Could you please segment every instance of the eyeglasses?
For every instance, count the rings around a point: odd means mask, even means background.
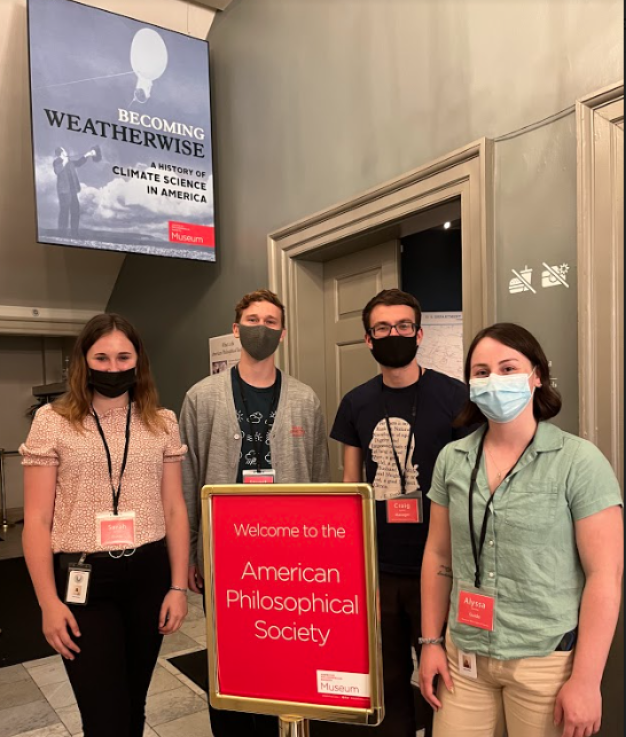
[[[377,339],[387,337],[391,334],[391,330],[395,328],[398,335],[404,337],[414,337],[419,329],[416,323],[408,321],[402,321],[394,325],[384,323],[378,324],[367,330],[370,336]]]

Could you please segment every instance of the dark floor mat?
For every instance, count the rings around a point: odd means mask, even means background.
[[[1,593],[0,616],[0,668],[54,655],[55,651],[46,642],[41,629],[41,613],[23,557],[0,560],[0,589]]]
[[[207,650],[203,650],[174,657],[168,659],[171,664],[203,690],[208,693],[208,673]]]

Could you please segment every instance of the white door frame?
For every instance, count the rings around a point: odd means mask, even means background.
[[[286,305],[288,337],[278,356],[279,364],[290,374],[305,381],[309,361],[319,361],[323,367],[323,320],[322,265],[305,259],[322,249],[347,238],[358,236],[415,215],[460,196],[461,213],[463,274],[463,324],[465,349],[478,330],[493,321],[495,314],[493,219],[493,143],[485,137],[481,139],[356,197],[315,214],[268,235],[269,288],[279,294]]]
[[[577,101],[577,155],[578,175],[577,179],[578,241],[578,291],[579,313],[578,343],[579,363],[579,431],[581,436],[598,445],[610,460],[617,475],[622,480],[622,437],[618,411],[616,406],[623,394],[618,386],[618,330],[617,280],[623,265],[623,254],[619,245],[615,240],[611,223],[597,222],[595,217],[597,201],[603,202],[613,196],[610,191],[598,191],[603,183],[596,179],[597,166],[612,167],[615,154],[613,150],[605,162],[598,162],[595,143],[599,125],[606,125],[605,121],[616,124],[623,123],[623,107],[624,85],[622,81]],[[599,432],[600,418],[610,418],[609,432]],[[611,388],[609,401],[599,396],[598,387]]]

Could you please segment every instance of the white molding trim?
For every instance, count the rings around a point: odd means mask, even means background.
[[[89,310],[41,307],[29,307],[0,305],[0,334],[60,336],[69,336],[78,335],[86,323],[94,316],[101,313],[101,310]]]
[[[287,371],[298,376],[296,309],[312,309],[313,305],[301,306],[296,303],[296,283],[301,269],[298,260],[340,241],[394,223],[457,197],[461,197],[463,257],[463,293],[464,339],[466,346],[477,331],[495,319],[495,250],[493,240],[493,143],[488,139],[483,138],[355,197],[275,231],[268,236],[269,288],[280,295],[287,308],[287,329],[296,339],[282,345],[278,355],[279,364]]]
[[[623,121],[624,82],[621,81],[576,101],[577,132],[577,180],[578,286],[579,322],[578,330],[579,378],[579,434],[597,444],[609,458],[618,474],[620,465],[619,456],[623,449],[617,449],[616,442],[619,432],[615,427],[616,415],[598,399],[598,387],[614,384],[617,361],[615,354],[616,346],[606,345],[612,342],[598,332],[598,315],[607,316],[612,325],[605,325],[606,330],[613,332],[618,322],[612,306],[608,304],[616,288],[616,284],[607,285],[603,273],[608,262],[610,271],[616,279],[618,275],[618,255],[610,242],[598,238],[598,230],[603,224],[596,221],[596,138],[598,131],[595,126]],[[608,411],[612,415],[610,438],[605,438],[600,431],[601,415]],[[607,348],[612,356],[607,361]]]

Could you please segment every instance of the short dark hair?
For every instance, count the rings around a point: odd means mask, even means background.
[[[536,388],[533,397],[533,414],[537,421],[551,419],[559,413],[562,403],[560,393],[551,385],[550,368],[545,353],[536,338],[525,328],[515,323],[497,323],[482,330],[475,336],[469,348],[464,367],[464,379],[469,384],[473,352],[479,342],[486,338],[491,338],[517,351],[525,356],[538,371],[542,386]],[[469,400],[454,424],[458,427],[467,427],[477,423],[486,423],[487,419],[474,403]]]
[[[421,316],[422,314],[420,305],[416,298],[412,295],[399,289],[387,289],[380,292],[367,303],[362,313],[362,320],[366,332],[370,329],[369,319],[374,308],[380,305],[390,306],[401,305],[407,305],[413,309],[415,313],[415,322],[419,331],[421,324]]]
[[[266,289],[259,289],[245,295],[241,299],[237,304],[235,308],[235,322],[240,323],[243,311],[247,309],[252,303],[257,302],[266,301],[280,308],[281,312],[281,324],[284,329],[285,325],[285,308],[283,304],[276,294]]]

